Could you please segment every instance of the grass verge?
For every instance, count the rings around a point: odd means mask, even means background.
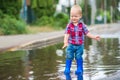
[[[34,33],[47,32],[57,31],[62,30],[61,28],[57,28],[49,26],[27,26],[27,31],[28,29],[29,33],[34,34]]]

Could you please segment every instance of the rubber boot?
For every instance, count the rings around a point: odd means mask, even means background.
[[[77,66],[77,70],[75,72],[76,75],[83,75],[83,59],[81,57],[80,59],[76,59]]]
[[[66,61],[66,65],[65,69],[64,74],[70,74],[70,71],[72,60],[68,59]]]
[[[71,80],[71,75],[69,74],[65,74],[66,78],[66,80]]]
[[[77,80],[83,80],[83,75],[79,74],[77,74]]]

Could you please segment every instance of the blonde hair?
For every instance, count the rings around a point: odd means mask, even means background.
[[[74,5],[71,7],[71,11],[76,10],[81,14],[82,14],[82,8],[78,5]]]

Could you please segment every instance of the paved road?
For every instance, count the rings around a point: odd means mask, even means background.
[[[91,33],[99,35],[103,38],[120,38],[120,23],[116,24],[118,23],[114,24],[116,23],[112,24],[108,24],[102,25],[96,25],[92,26],[91,31]]]
[[[36,42],[40,42],[42,43],[47,42],[47,40],[49,41],[54,39],[58,39],[56,38],[60,39],[60,37],[63,37],[64,33],[64,31],[57,31],[55,32],[51,32],[47,33],[47,32],[35,34],[24,35],[20,35],[4,36],[0,36],[0,51],[11,50],[15,50],[22,47],[32,44]],[[120,24],[106,24],[104,25],[94,25],[90,27],[89,28],[90,31],[95,34],[100,34],[103,38],[104,36],[107,37],[112,37],[110,36],[119,37],[120,35]]]

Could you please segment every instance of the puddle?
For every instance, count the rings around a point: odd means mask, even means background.
[[[49,46],[45,48],[37,48],[25,50],[20,50],[12,52],[13,51],[2,53],[0,55],[0,80],[66,80],[65,76],[63,73],[65,65],[65,51],[61,49],[61,48],[63,44],[62,43],[51,46]],[[84,80],[120,80],[120,77],[117,75],[120,74],[120,38],[116,37],[112,38],[110,37],[106,37],[108,38],[103,37],[100,42],[94,41],[96,40],[86,39],[84,53],[83,57],[84,59],[84,76],[83,74]],[[71,76],[72,80],[77,80],[77,76],[74,73],[76,69],[76,65],[75,61],[73,61],[71,69],[72,72],[70,76]]]

